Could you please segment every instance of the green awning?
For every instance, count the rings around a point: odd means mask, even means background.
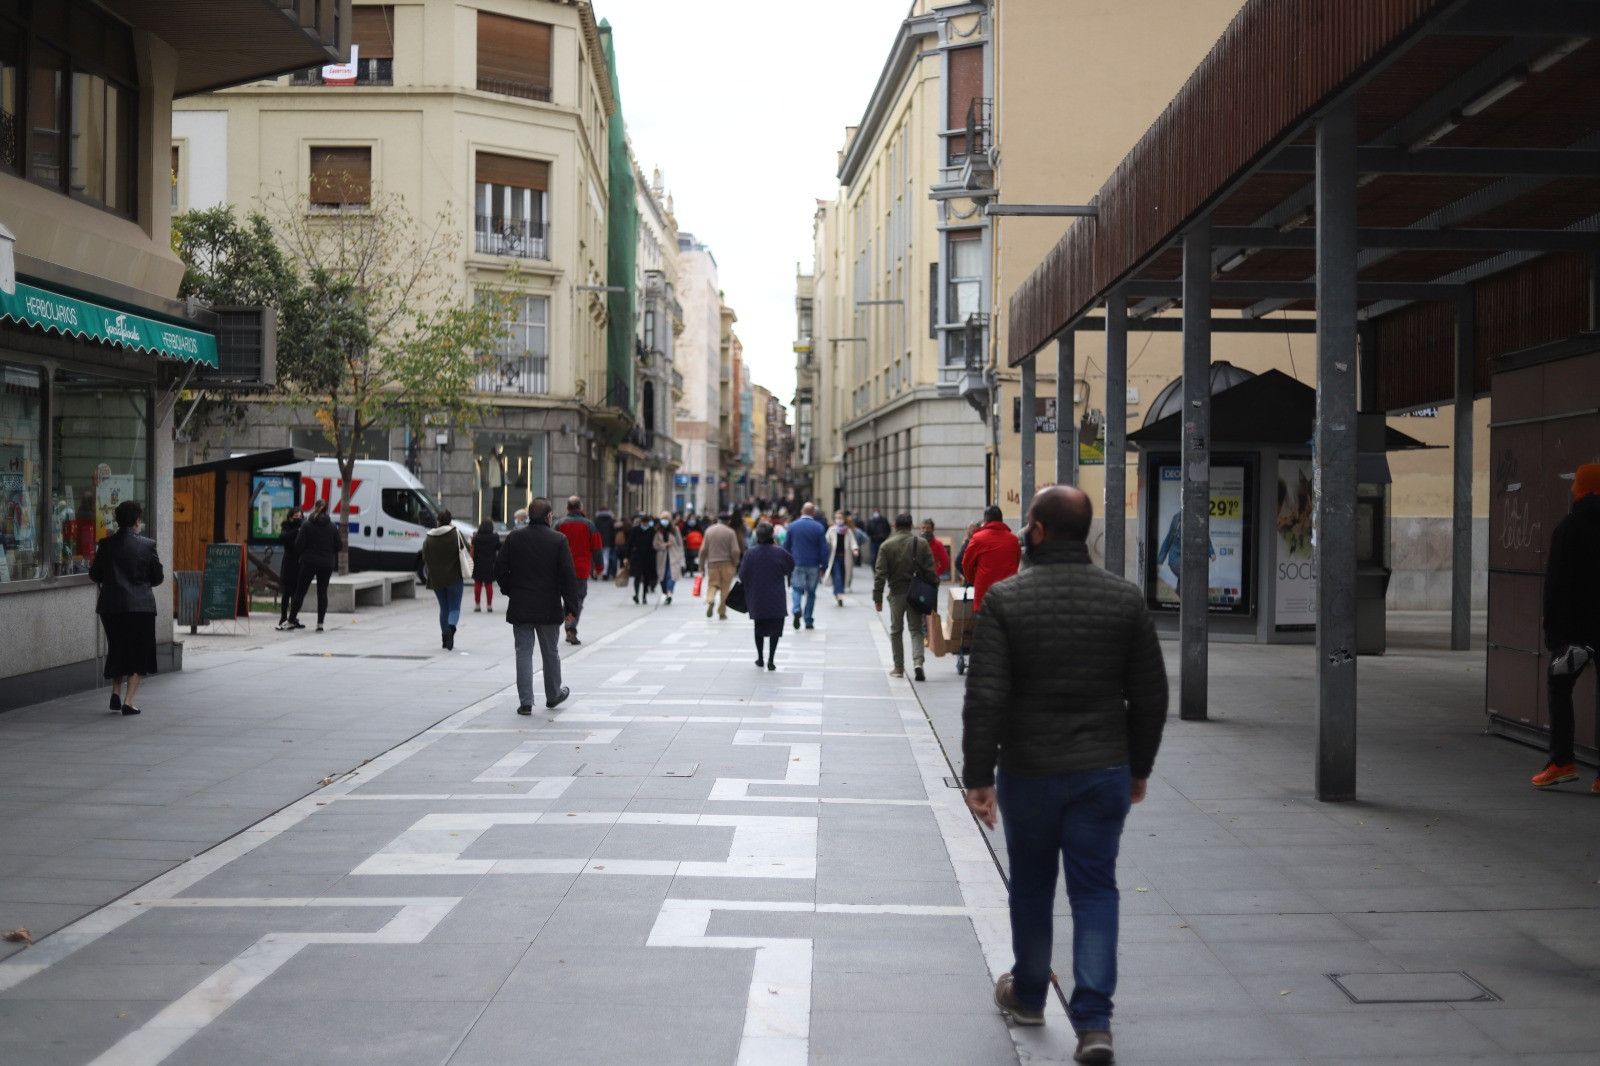
[[[215,368],[219,366],[216,336],[209,333],[103,306],[19,282],[13,295],[0,290],[0,318],[115,346]]]

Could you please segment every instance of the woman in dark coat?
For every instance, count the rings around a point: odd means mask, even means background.
[[[502,541],[491,520],[485,519],[472,539],[474,598],[474,612],[481,611],[480,596],[486,596],[488,613],[493,613],[494,584],[497,560]]]
[[[299,572],[299,581],[289,617],[289,629],[305,629],[298,617],[305,597],[314,579],[317,586],[317,631],[323,631],[327,605],[327,589],[333,572],[337,566],[341,544],[339,534],[329,517],[327,500],[318,499],[296,538]]]
[[[739,578],[744,587],[747,610],[753,622],[757,653],[756,666],[765,666],[770,671],[776,671],[776,648],[788,616],[786,583],[795,566],[794,558],[786,549],[776,544],[774,528],[769,522],[761,522],[756,528],[756,543],[744,556],[739,569]]]
[[[133,500],[122,501],[115,510],[116,532],[99,542],[89,571],[91,579],[99,586],[97,607],[108,643],[103,675],[114,684],[108,707],[127,716],[141,713],[133,702],[142,677],[157,671],[155,631],[156,605],[153,588],[163,583],[164,573],[154,541],[143,536],[142,506]]]
[[[629,539],[629,569],[633,579],[633,592],[634,602],[648,604],[649,595],[654,592],[659,580],[655,540],[656,528],[643,514],[635,516]]]
[[[279,577],[281,600],[280,620],[276,627],[280,631],[292,629],[289,623],[291,605],[298,587],[299,573],[297,537],[303,524],[303,517],[298,508],[292,508],[286,517],[281,530],[281,540],[284,552]]]

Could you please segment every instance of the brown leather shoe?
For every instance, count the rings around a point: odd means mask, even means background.
[[[1074,1060],[1079,1063],[1100,1064],[1109,1064],[1114,1062],[1114,1054],[1112,1034],[1107,1031],[1089,1031],[1080,1034]]]
[[[1010,1017],[1013,1023],[1024,1026],[1044,1026],[1043,1010],[1033,1010],[1022,1005],[1015,995],[1013,975],[1008,972],[1000,976],[995,985],[994,1000],[998,1008]]]

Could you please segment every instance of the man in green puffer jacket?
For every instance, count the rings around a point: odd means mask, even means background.
[[[1011,864],[1009,900],[1015,960],[996,985],[995,1002],[1019,1024],[1040,1024],[1050,976],[1056,872],[1064,860],[1074,933],[1074,988],[1067,1011],[1079,1038],[1078,1062],[1112,1062],[1110,1026],[1115,987],[1119,897],[1114,873],[1120,838],[1129,807],[1143,799],[1164,726],[1168,696],[1163,657],[1140,590],[1090,563],[1086,542],[1093,510],[1089,498],[1076,488],[1057,485],[1034,496],[1023,536],[1029,567],[988,589],[974,635],[963,713],[963,776],[969,808],[991,829],[1001,815]]]
[[[895,518],[895,532],[878,548],[873,595],[875,609],[882,613],[884,597],[887,590],[891,616],[889,632],[894,664],[890,677],[899,678],[904,676],[903,630],[910,626],[915,680],[924,681],[924,648],[926,616],[908,607],[907,596],[913,578],[920,577],[936,587],[938,576],[933,555],[927,542],[913,533],[913,515],[903,512]]]

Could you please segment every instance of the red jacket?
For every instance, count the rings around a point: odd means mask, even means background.
[[[593,552],[602,550],[602,540],[593,522],[583,515],[570,513],[555,523],[555,529],[567,539],[577,577],[581,580],[587,580],[592,574]]]
[[[941,540],[936,536],[928,541],[934,558],[936,570],[941,577],[951,574],[951,562],[949,552]]]
[[[961,563],[966,581],[974,587],[974,613],[981,611],[983,597],[990,586],[1017,573],[1020,565],[1021,547],[1018,535],[1003,522],[986,522],[970,538],[963,552]]]

